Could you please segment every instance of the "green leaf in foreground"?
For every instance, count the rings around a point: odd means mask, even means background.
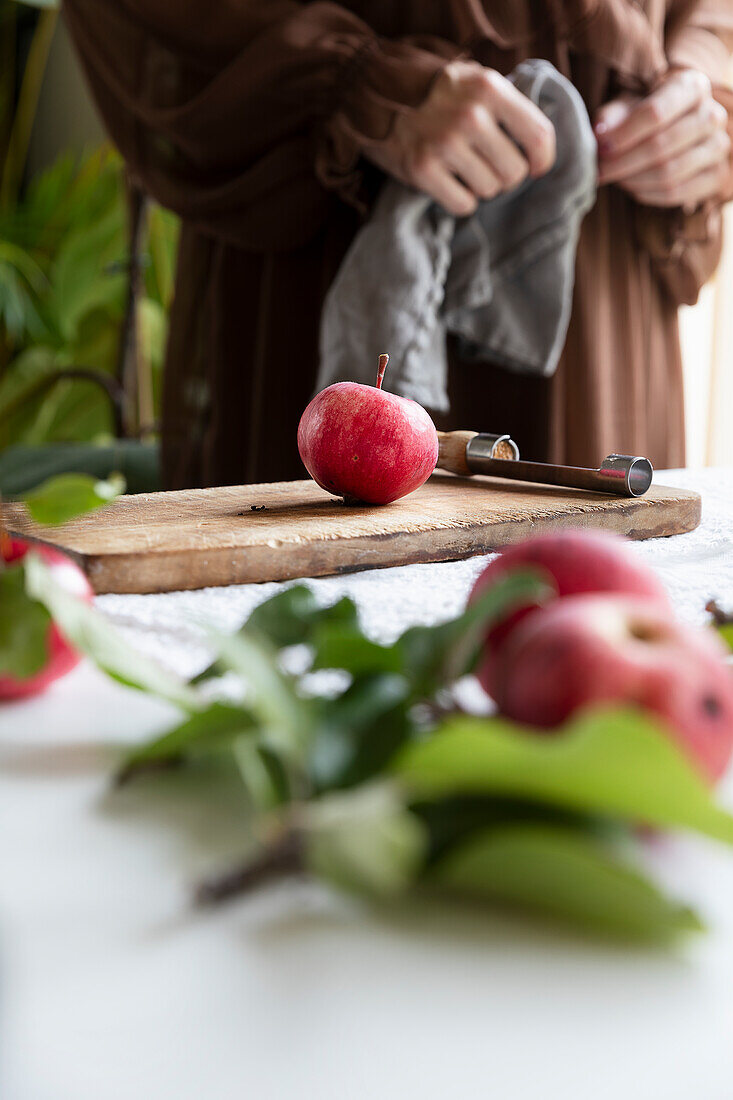
[[[355,632],[359,638],[357,609],[353,601],[346,596],[331,606],[321,607],[314,594],[306,585],[297,584],[278,593],[255,608],[239,632],[240,636],[258,638],[278,649],[310,642],[315,630],[331,627],[340,631]],[[223,670],[220,661],[214,661],[190,681],[195,685],[222,674]]]
[[[25,679],[39,672],[47,661],[47,641],[51,618],[43,604],[36,601],[26,591],[25,565],[20,563],[7,566],[0,571],[0,674]]]
[[[631,827],[627,822],[538,802],[492,794],[459,796],[410,803],[410,809],[424,824],[430,840],[427,862],[433,864],[474,835],[492,829],[531,824],[571,828],[604,840],[628,839],[631,834]]]
[[[43,525],[57,525],[107,505],[125,491],[125,481],[120,474],[111,475],[107,480],[98,480],[88,475],[79,473],[66,473],[52,477],[25,495],[24,500],[31,518],[37,523]]]
[[[428,697],[440,688],[473,671],[479,657],[483,641],[489,629],[519,607],[542,604],[553,591],[539,572],[529,569],[516,569],[505,575],[471,602],[460,616],[453,620],[435,627],[414,627],[403,634],[397,644],[403,656],[404,664],[414,683],[416,696]]]
[[[397,791],[390,784],[380,783],[365,786],[350,794],[332,794],[308,804],[304,809],[305,816],[306,864],[312,873],[344,890],[378,896],[398,894],[413,884],[422,865],[426,844],[426,837],[422,825],[403,805]]]
[[[314,594],[307,586],[300,584],[284,590],[254,609],[243,628],[244,632],[257,634],[266,638],[278,648],[300,644],[308,641],[314,628],[319,625],[326,623],[346,628],[356,628],[358,621],[356,605],[348,596],[327,607],[320,606]]]
[[[732,652],[733,650],[733,622],[721,625],[717,628],[720,636]]]
[[[450,720],[428,740],[408,747],[397,759],[396,772],[414,798],[435,798],[458,794],[499,794],[526,798],[594,813],[617,815],[640,823],[687,828],[733,844],[733,816],[716,805],[707,786],[661,726],[639,711],[595,711],[584,713],[564,729],[548,734],[532,732],[500,719],[458,718]]]
[[[205,709],[192,715],[180,724],[134,750],[126,756],[116,776],[116,783],[120,785],[142,772],[189,757],[213,751],[229,745],[240,736],[251,731],[255,725],[250,713],[241,707],[215,702]]]
[[[592,932],[645,941],[666,941],[684,932],[701,930],[702,926],[696,914],[689,908],[664,896],[654,885],[637,871],[619,862],[591,837],[577,830],[537,824],[489,829],[477,835],[442,860],[430,876],[431,882],[459,893],[522,906],[549,916],[571,921]]]
[[[337,625],[329,624],[314,634],[314,668],[340,668],[357,675],[382,672],[402,672],[411,682],[413,699],[428,698],[440,689],[473,670],[479,655],[483,639],[491,626],[520,606],[541,603],[552,591],[539,574],[531,570],[517,570],[508,574],[484,592],[457,618],[435,626],[420,626],[409,629],[391,646],[380,645],[366,638],[351,626],[342,629]]]
[[[399,673],[403,671],[403,656],[396,644],[392,645],[383,645],[368,638],[356,627],[325,623],[314,632],[312,640],[314,657],[312,666],[314,670],[333,669],[343,669],[354,676],[375,675],[386,673]]]
[[[380,772],[410,736],[413,728],[407,703],[410,688],[404,677],[388,673],[379,673],[356,679],[339,697],[321,700],[318,706],[313,741],[309,754],[310,774],[319,789],[345,788],[361,783]]]
[[[123,684],[150,693],[191,711],[202,709],[203,703],[187,686],[148,657],[130,647],[105,617],[88,604],[72,595],[57,583],[48,567],[37,554],[31,552],[25,557],[26,588],[29,595],[44,605],[64,635],[78,651],[92,659],[101,670]]]
[[[237,674],[248,688],[247,705],[252,713],[265,729],[271,746],[294,760],[300,757],[310,726],[311,711],[306,701],[297,695],[293,681],[277,667],[275,650],[264,640],[244,634],[228,635],[212,632],[210,637],[217,651],[217,662]]]

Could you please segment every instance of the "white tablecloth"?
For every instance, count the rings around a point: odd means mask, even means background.
[[[733,857],[728,850],[689,839],[659,840],[654,862],[671,888],[695,901],[709,919],[711,932],[670,954],[608,947],[513,918],[447,907],[367,911],[316,886],[283,886],[209,916],[193,915],[186,905],[190,880],[238,851],[244,824],[239,793],[234,787],[213,805],[187,788],[186,778],[142,784],[112,798],[105,793],[113,745],[162,730],[174,712],[111,683],[86,664],[37,700],[0,710],[0,1095],[3,1100],[231,1100],[251,1095],[258,1100],[430,1100],[454,1096],[528,1100],[731,1100],[733,1088]],[[683,617],[700,621],[710,595],[733,602],[733,472],[685,470],[658,479],[703,491],[705,521],[697,533],[635,547],[659,571]],[[156,596],[103,596],[97,603],[140,649],[188,675],[206,660],[199,629],[204,620],[234,630],[254,605],[279,587],[273,584]],[[415,566],[310,582],[326,600],[347,592],[357,600],[369,631],[386,640],[414,622],[433,622],[457,612],[484,559]]]

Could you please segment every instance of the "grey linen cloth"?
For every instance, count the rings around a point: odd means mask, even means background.
[[[480,203],[473,216],[458,220],[424,194],[393,180],[384,185],[369,221],[358,233],[327,296],[321,318],[319,389],[342,379],[373,384],[377,354],[387,351],[391,356],[385,387],[441,412],[448,409],[446,335],[458,336],[462,359],[488,361],[517,372],[548,376],[554,372],[564,343],[571,310],[576,248],[582,218],[596,199],[596,144],[585,106],[576,88],[547,61],[531,59],[518,65],[509,79],[550,118],[556,130],[557,160],[545,177],[527,180],[513,191]]]

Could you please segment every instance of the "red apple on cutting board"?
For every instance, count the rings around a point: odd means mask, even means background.
[[[600,704],[637,706],[662,719],[679,746],[711,781],[721,777],[733,753],[733,673],[726,662],[726,647],[713,631],[676,623],[669,608],[652,599],[614,594],[594,594],[561,598],[527,616],[512,632],[495,658],[494,696],[501,713],[521,723],[547,728],[562,725],[576,710]]]
[[[349,501],[381,505],[390,503],[412,492],[424,483],[434,471],[438,456],[438,439],[435,427],[428,413],[415,401],[384,391],[381,387],[388,356],[382,355],[379,360],[376,386],[369,386],[352,382],[337,382],[316,395],[304,411],[298,429],[298,445],[300,456],[310,475],[322,489]]]
[[[12,675],[0,673],[0,701],[17,700],[40,693],[58,679],[70,671],[78,664],[80,657],[54,624],[50,622],[46,641],[47,659],[43,667],[31,676],[20,679]],[[70,558],[57,550],[39,545],[32,545],[23,540],[10,539],[1,541],[3,560],[10,566],[21,561],[29,551],[37,552],[51,570],[57,582],[73,595],[90,602],[93,597],[92,589],[84,574]]]

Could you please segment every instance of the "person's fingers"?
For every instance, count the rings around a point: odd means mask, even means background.
[[[484,93],[487,103],[496,121],[503,126],[522,151],[529,165],[529,173],[534,177],[543,175],[551,168],[555,161],[556,152],[555,131],[549,119],[528,97],[519,92],[511,82],[494,71],[486,69],[483,76]],[[497,167],[492,158],[492,164]]]
[[[717,130],[702,142],[665,161],[662,165],[658,165],[630,176],[625,182],[631,189],[662,191],[673,189],[700,173],[725,161],[730,153],[730,139],[725,131]]]
[[[504,184],[487,160],[467,144],[463,139],[454,143],[445,153],[445,159],[448,167],[454,171],[478,199],[491,199],[503,190]]]
[[[479,108],[474,119],[476,123],[470,136],[471,143],[481,156],[491,167],[493,171],[499,178],[502,190],[512,190],[525,180],[530,173],[530,165],[528,159],[511,138],[506,134],[492,117],[487,109]]]
[[[689,179],[673,187],[657,188],[627,188],[636,200],[643,205],[668,208],[683,207],[692,211],[703,202],[718,195],[726,177],[727,166],[717,165],[701,172]]]
[[[711,99],[705,101],[663,130],[650,136],[646,141],[617,156],[600,156],[599,183],[603,184],[625,180],[662,164],[683,152],[694,147],[725,127],[728,112],[716,101]]]
[[[602,135],[598,135],[601,152],[619,154],[641,143],[691,110],[705,98],[710,98],[710,80],[703,74],[690,69],[673,74],[655,91],[641,101],[618,126],[607,129]]]
[[[599,108],[594,117],[594,129],[597,139],[601,140],[609,131],[614,129],[627,119],[635,107],[643,98],[639,95],[631,92],[621,94],[617,98],[606,103]]]
[[[412,184],[429,195],[439,203],[450,213],[459,217],[468,216],[475,212],[477,205],[477,200],[470,190],[458,181],[444,162],[436,156],[429,155],[424,157],[419,157],[413,162],[410,178]]]
[[[446,66],[423,105],[415,110],[398,116],[387,138],[366,148],[363,154],[385,172],[429,194],[456,215],[468,215],[476,209],[477,199],[486,198],[515,187],[530,174],[540,175],[549,170],[555,159],[555,132],[550,120],[503,76],[474,62],[457,59]]]

